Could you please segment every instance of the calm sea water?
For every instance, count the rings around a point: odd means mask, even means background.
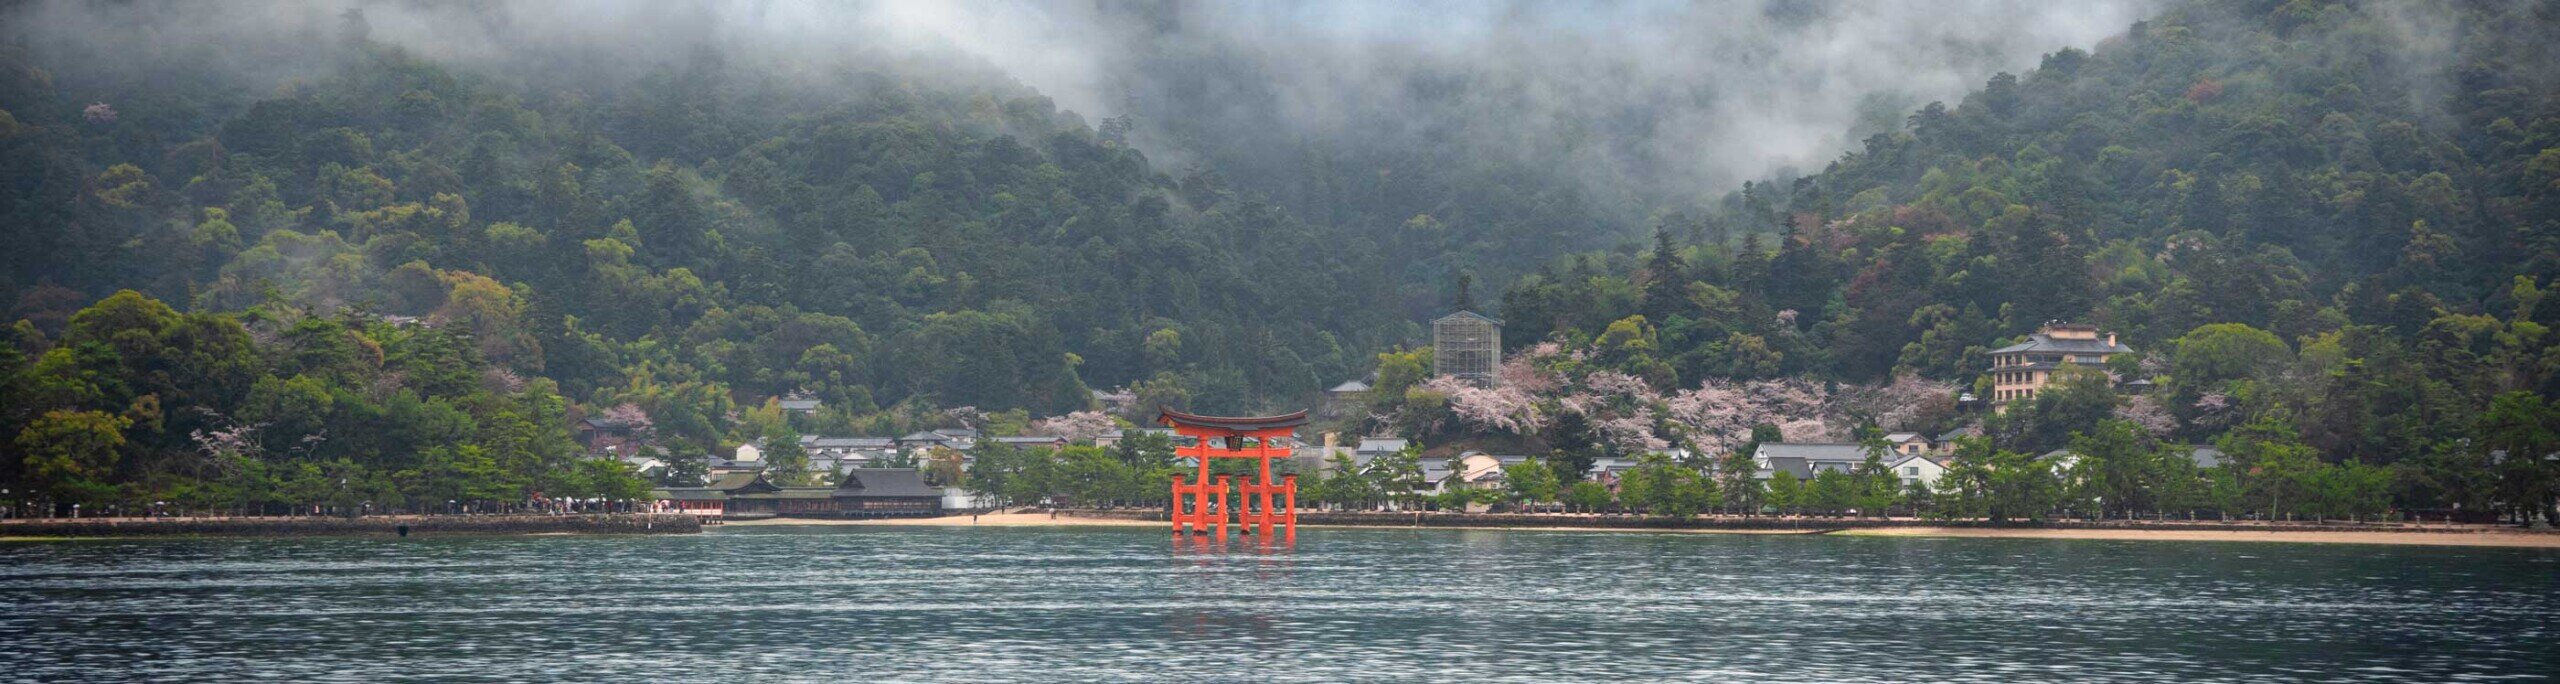
[[[767,681],[1239,679],[1889,681],[2538,681],[2560,672],[2560,551],[2150,542],[1803,537],[1425,530],[1309,530],[1287,551],[1179,547],[1156,529],[731,528],[697,536],[36,542],[0,543],[0,681],[423,681],[472,680]]]

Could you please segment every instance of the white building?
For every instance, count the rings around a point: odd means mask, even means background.
[[[1903,456],[1890,464],[1889,468],[1907,489],[1914,484],[1923,484],[1935,489],[1940,478],[1947,472],[1947,468],[1940,462],[1924,454],[1916,453]]]

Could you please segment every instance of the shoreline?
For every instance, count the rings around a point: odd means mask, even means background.
[[[344,518],[330,517],[146,518],[22,519],[0,521],[0,541],[41,541],[92,539],[243,537],[365,537],[484,536],[680,534],[699,533],[703,527],[699,518],[681,514],[620,513],[551,515],[411,515]]]
[[[1940,522],[1877,520],[1771,520],[1749,525],[1625,525],[1642,519],[1560,518],[1545,520],[1546,524],[1514,524],[1517,520],[1471,520],[1455,516],[1398,514],[1364,515],[1346,521],[1335,514],[1301,514],[1301,527],[1312,529],[1423,529],[1692,534],[1843,536],[1922,538],[2044,539],[2051,540],[2301,543],[2560,549],[2560,533],[2493,527],[2354,529],[2318,525],[2255,528],[2197,523],[2025,526],[1953,525]],[[1152,527],[1166,530],[1166,521],[1147,519],[1147,511],[1062,511],[1053,517],[1047,513],[989,513],[974,521],[968,516],[862,520],[777,518],[723,523],[722,527],[811,526],[984,527]]]
[[[2307,530],[2272,529],[2260,530],[2145,528],[2093,529],[2011,528],[1963,528],[1919,525],[1903,527],[1887,527],[1841,531],[1842,536],[1925,538],[1976,538],[2064,540],[2294,543],[2560,549],[2560,534],[2522,530],[2399,530],[2395,531]]]

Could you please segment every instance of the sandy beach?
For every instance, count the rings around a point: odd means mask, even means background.
[[[2308,530],[2056,529],[2008,528],[1971,528],[1917,525],[1913,526],[1840,530],[1827,534],[1857,536],[1935,537],[2148,541],[2187,541],[2415,545],[2522,548],[2560,548],[2560,533],[2503,530],[2415,531],[2409,532]],[[992,513],[975,516],[862,520],[836,520],[779,518],[726,522],[724,526],[850,526],[1131,527],[1164,527],[1166,522],[1034,513]],[[1810,530],[1769,530],[1487,526],[1483,527],[1434,527],[1430,529],[1497,529],[1558,532],[1634,532],[1688,534],[1800,535],[1821,533]],[[1307,529],[1366,527],[1391,530],[1389,526],[1306,524]]]
[[[1045,513],[991,513],[975,516],[950,516],[927,518],[900,518],[857,520],[776,518],[723,522],[722,526],[984,526],[1010,527],[1041,526],[1119,527],[1140,526],[1162,527],[1168,523],[1157,521],[1074,517],[1062,515],[1053,517]]]

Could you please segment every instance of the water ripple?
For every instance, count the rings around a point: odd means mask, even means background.
[[[0,681],[437,681],[1252,680],[1723,681],[1818,682],[1947,681],[2513,681],[2551,677],[2560,553],[2536,550],[1999,540],[1784,537],[1424,530],[1308,530],[1290,550],[1173,545],[1160,530],[759,528],[693,536],[44,542],[0,547]]]

